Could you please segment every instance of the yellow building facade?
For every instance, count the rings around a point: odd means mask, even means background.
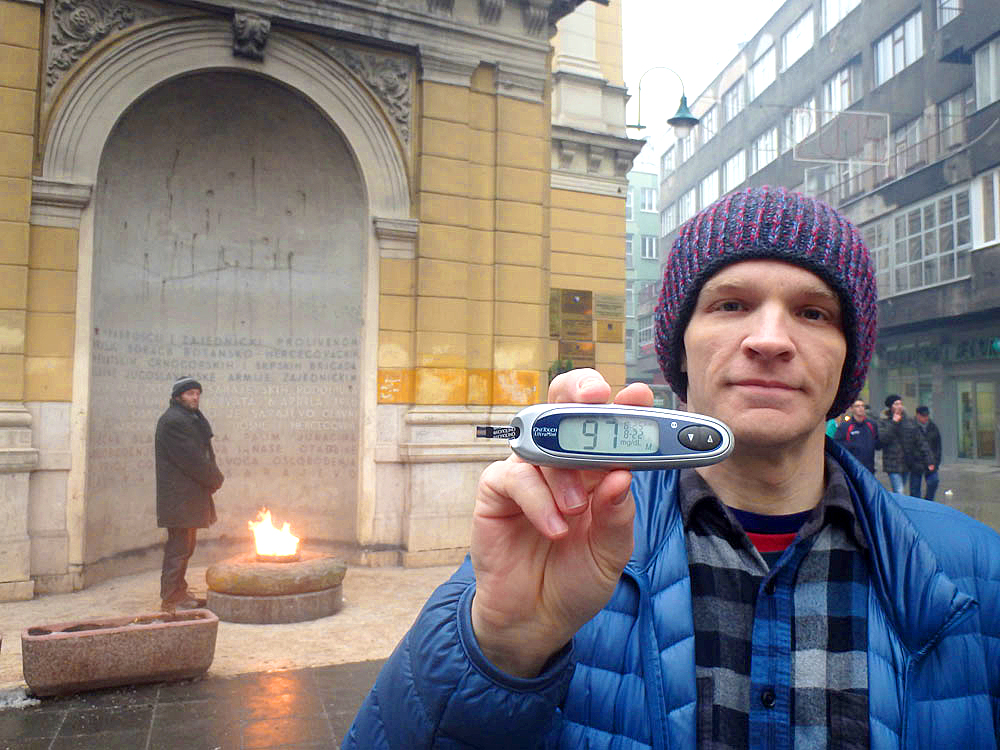
[[[597,366],[615,386],[624,384],[624,177],[640,144],[625,138],[619,6],[572,0],[402,0],[382,4],[319,3],[255,13],[154,2],[0,0],[0,480],[4,513],[0,601],[77,589],[104,578],[158,565],[163,533],[156,526],[151,434],[176,376],[198,376],[226,483],[216,496],[220,523],[199,535],[199,554],[214,558],[248,543],[246,524],[265,505],[308,543],[369,564],[433,564],[460,559],[465,550],[476,481],[484,465],[507,454],[505,445],[475,440],[475,424],[504,424],[520,406],[545,400],[549,373],[568,362]]]

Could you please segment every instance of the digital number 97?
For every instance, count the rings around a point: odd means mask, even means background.
[[[595,450],[598,443],[598,438],[599,424],[597,420],[585,420],[582,425],[582,433],[584,437],[590,438],[592,442],[588,445],[583,446],[585,450]],[[619,423],[615,420],[608,419],[604,422],[613,427],[612,448],[618,448]]]

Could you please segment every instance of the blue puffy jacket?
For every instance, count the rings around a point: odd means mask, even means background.
[[[408,750],[465,748],[599,750],[696,750],[696,699],[694,644],[688,567],[675,472],[637,472],[631,485],[637,508],[634,552],[610,601],[533,680],[513,678],[495,670],[477,647],[469,619],[475,577],[468,561],[429,600],[417,620],[384,667],[355,720],[342,748]],[[828,439],[827,450],[845,468],[860,524],[870,544],[873,568],[868,592],[870,748],[961,748],[965,750],[997,750],[1000,721],[1000,535],[947,506],[889,493],[854,458]]]

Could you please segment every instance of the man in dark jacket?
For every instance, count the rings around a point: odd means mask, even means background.
[[[935,423],[930,419],[928,406],[922,405],[917,407],[915,419],[926,440],[931,457],[931,466],[924,470],[918,465],[911,470],[910,477],[910,494],[916,497],[920,497],[922,479],[926,481],[926,493],[922,496],[928,500],[934,500],[939,481],[938,471],[941,459],[941,435]]]
[[[155,434],[155,447],[158,527],[167,528],[168,535],[164,550],[161,580],[161,608],[166,611],[196,607],[202,604],[189,593],[185,576],[188,562],[195,549],[197,528],[206,528],[217,520],[212,494],[222,486],[224,478],[217,465],[211,443],[212,431],[208,421],[198,408],[202,387],[193,377],[181,377],[173,384],[170,404],[158,421]]]
[[[878,430],[873,421],[867,418],[866,406],[863,400],[857,399],[852,405],[849,416],[838,427],[833,437],[861,462],[870,472],[875,473],[874,459],[875,451],[881,447],[878,440]]]
[[[885,398],[886,408],[879,422],[879,440],[882,446],[883,469],[889,476],[891,486],[894,492],[905,493],[908,488],[908,476],[913,471],[932,471],[937,467],[932,464],[930,452],[923,434],[914,420],[906,415],[901,397],[895,393]]]

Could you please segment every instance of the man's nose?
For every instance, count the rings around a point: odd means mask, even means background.
[[[791,314],[780,304],[763,304],[751,315],[747,317],[746,322],[749,329],[743,341],[743,346],[757,355],[766,358],[772,358],[792,355],[795,349],[790,330],[792,323]]]

